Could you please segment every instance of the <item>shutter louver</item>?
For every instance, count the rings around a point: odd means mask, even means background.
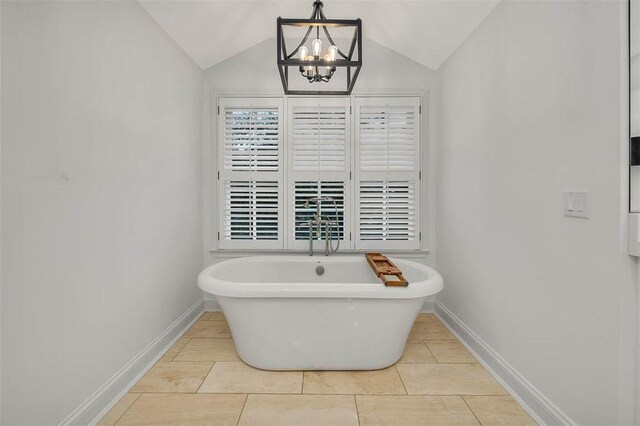
[[[293,171],[299,171],[319,172],[326,171],[345,171],[346,117],[345,107],[316,107],[298,106],[293,108],[292,118]]]
[[[278,181],[224,181],[224,204],[223,209],[224,213],[222,237],[227,240],[278,240]]]
[[[360,240],[365,241],[369,240],[398,241],[413,240],[417,239],[416,226],[415,181],[362,181],[359,186],[360,194],[360,230]]]
[[[224,111],[223,126],[223,161],[225,170],[242,171],[277,171],[279,159],[279,119],[278,108],[243,108],[225,107]]]
[[[416,159],[416,147],[415,143],[416,125],[416,112],[412,108],[388,106],[376,107],[362,106],[359,113],[359,121],[360,171],[415,171]]]
[[[336,224],[332,226],[332,231],[331,235],[333,240],[344,240],[345,214],[345,186],[344,182],[314,181],[296,181],[294,185],[294,212],[295,216],[293,233],[294,232],[294,240],[309,240],[309,230],[308,221],[311,220],[316,212],[316,206],[312,205],[308,208],[304,209],[304,204],[306,200],[312,197],[332,197],[336,202],[336,206],[329,202],[321,204],[321,214],[323,218],[327,218]],[[313,236],[314,241],[322,238],[317,231],[316,227],[314,227]],[[336,208],[337,206],[337,218],[336,215]]]

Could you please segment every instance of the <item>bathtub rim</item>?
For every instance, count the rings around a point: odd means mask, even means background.
[[[425,273],[428,278],[420,281],[412,282],[406,287],[387,287],[381,283],[311,283],[307,282],[293,283],[253,283],[226,281],[215,277],[214,273],[222,267],[227,267],[234,263],[241,263],[247,259],[260,260],[279,260],[318,261],[308,256],[294,255],[263,255],[261,256],[248,256],[225,260],[205,268],[199,275],[197,280],[199,288],[206,292],[215,296],[249,298],[342,298],[365,299],[406,299],[425,298],[435,294],[443,289],[443,280],[440,274],[434,269],[426,265],[408,259],[389,258],[402,269],[402,264],[407,264]],[[361,261],[366,262],[363,256],[341,256],[332,258],[322,258],[327,262],[334,260]]]

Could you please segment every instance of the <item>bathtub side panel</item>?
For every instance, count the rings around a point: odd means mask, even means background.
[[[244,362],[257,368],[271,370],[367,370],[384,368],[393,364],[402,356],[408,335],[425,298],[404,299],[256,298],[217,297],[229,323],[238,354]]]

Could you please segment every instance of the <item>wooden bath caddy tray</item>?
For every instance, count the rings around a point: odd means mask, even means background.
[[[384,255],[380,253],[366,253],[365,256],[368,262],[376,276],[381,279],[385,286],[408,286],[408,282],[404,278],[400,269]]]

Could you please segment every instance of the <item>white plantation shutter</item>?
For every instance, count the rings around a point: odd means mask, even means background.
[[[307,222],[314,216],[316,209],[315,204],[305,209],[304,204],[307,199],[312,197],[327,196],[334,198],[336,202],[335,208],[333,203],[327,203],[323,205],[322,214],[327,216],[332,221],[338,224],[332,227],[331,234],[333,240],[344,240],[345,208],[345,183],[342,181],[294,181],[293,202],[295,217],[293,225],[294,231],[294,240],[304,240],[308,245],[309,231],[309,226],[302,223]],[[314,227],[312,232],[314,240],[324,239],[324,230],[322,230],[322,236],[318,235],[317,227]]]
[[[400,105],[361,105],[359,109],[358,121],[360,156],[360,171],[399,171],[403,172],[415,170],[417,162],[416,142],[417,128],[419,124],[419,111],[412,106]]]
[[[309,234],[308,222],[316,212],[315,205],[305,209],[304,202],[312,197],[331,197],[336,200],[337,212],[332,203],[323,203],[321,215],[333,221],[332,240],[340,239],[340,249],[384,250],[389,249],[419,249],[421,245],[421,124],[420,97],[400,96],[399,97],[311,98],[294,97],[284,98],[219,97],[217,112],[217,169],[214,177],[217,181],[217,239],[219,249],[307,249]],[[315,250],[323,250],[325,229],[320,232],[314,227],[313,241]]]
[[[290,98],[288,102],[288,150],[289,211],[289,238],[288,247],[295,249],[307,248],[309,227],[305,224],[315,213],[315,204],[308,209],[304,209],[303,205],[310,197],[327,196],[336,199],[337,215],[333,203],[323,203],[321,215],[337,223],[332,230],[332,238],[341,240],[341,248],[351,248],[349,237],[349,224],[351,184],[350,177],[351,160],[350,153],[351,143],[350,110],[350,98]],[[320,235],[314,227],[314,245],[319,249],[323,248],[325,231]]]
[[[361,241],[404,241],[417,239],[416,200],[415,182],[411,180],[392,181],[388,180],[380,180],[376,181],[359,181],[359,194],[360,198],[359,211],[360,216],[359,225],[359,236]]]
[[[347,112],[343,106],[317,106],[293,105],[291,112],[292,130],[293,170],[302,172],[335,171],[345,171],[347,134]]]
[[[278,241],[279,194],[277,181],[255,181],[223,180],[224,212],[224,220],[221,237],[223,240]]]
[[[218,247],[225,248],[272,249],[283,248],[282,216],[280,212],[283,205],[283,169],[282,165],[283,117],[283,101],[279,98],[220,98],[218,118],[219,163],[218,168],[219,217],[218,224]]]
[[[259,107],[239,108],[231,106],[226,106],[221,109],[223,125],[223,170],[244,171],[278,171],[279,153],[279,122],[280,116],[278,107]]]
[[[395,98],[357,98],[355,110],[356,160],[356,248],[371,248],[382,249],[387,248],[408,249],[419,248],[421,235],[420,226],[420,99],[416,97],[399,97]]]

